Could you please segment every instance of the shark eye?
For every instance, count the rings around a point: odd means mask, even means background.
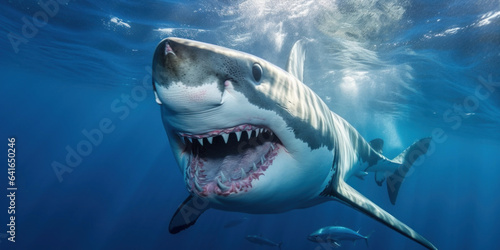
[[[263,71],[262,67],[257,63],[255,63],[252,67],[252,73],[254,78],[256,82],[259,82],[261,79]]]

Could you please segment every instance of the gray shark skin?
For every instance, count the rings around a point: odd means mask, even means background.
[[[160,106],[163,123],[174,155],[190,195],[175,212],[169,227],[170,233],[177,233],[193,225],[201,214],[210,208],[256,214],[267,213],[280,213],[294,209],[310,207],[327,201],[336,200],[360,211],[411,239],[430,249],[437,249],[431,243],[348,185],[346,181],[353,176],[363,178],[369,173],[374,172],[376,184],[381,185],[386,180],[390,200],[394,205],[401,184],[414,162],[427,151],[432,138],[424,138],[416,142],[392,160],[382,155],[383,140],[379,139],[368,142],[345,120],[331,111],[323,101],[302,82],[306,40],[300,40],[292,48],[286,71],[256,56],[210,44],[179,38],[167,38],[160,42],[156,49],[153,60],[153,86],[157,102]]]

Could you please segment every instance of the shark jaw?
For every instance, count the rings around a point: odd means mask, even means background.
[[[285,148],[282,143],[273,131],[265,127],[248,124],[243,124],[238,126],[230,128],[215,130],[202,134],[196,134],[178,133],[185,146],[182,152],[188,159],[185,169],[185,181],[189,190],[200,196],[205,197],[214,195],[227,197],[232,194],[236,194],[249,191],[253,187],[252,183],[258,181],[260,176],[265,175],[265,171],[272,166],[274,160],[281,148]]]

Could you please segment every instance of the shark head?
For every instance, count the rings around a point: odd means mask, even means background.
[[[323,125],[327,122],[323,112],[330,112],[324,103],[292,74],[258,57],[241,52],[205,43],[177,38],[167,38],[157,45],[153,61],[153,83],[157,102],[161,105],[162,118],[172,150],[182,173],[188,190],[191,194],[208,199],[213,207],[226,210],[256,213],[283,212],[311,202],[311,197],[316,197],[327,182],[331,166],[331,138]]]

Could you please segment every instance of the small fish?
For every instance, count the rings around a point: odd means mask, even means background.
[[[364,236],[353,230],[345,227],[339,226],[328,226],[330,227],[325,227],[318,230],[308,236],[308,240],[319,243],[329,243],[332,247],[337,248],[341,246],[340,241],[349,240],[354,242],[357,240],[364,239],[368,247],[368,239],[371,235]]]
[[[282,242],[278,243],[276,243],[270,240],[259,235],[248,235],[244,237],[250,242],[255,243],[261,245],[273,246],[277,246],[280,250],[281,248]]]
[[[248,219],[247,217],[243,217],[243,218],[236,219],[229,221],[225,224],[224,223],[224,228],[230,228],[238,225],[244,222]]]

